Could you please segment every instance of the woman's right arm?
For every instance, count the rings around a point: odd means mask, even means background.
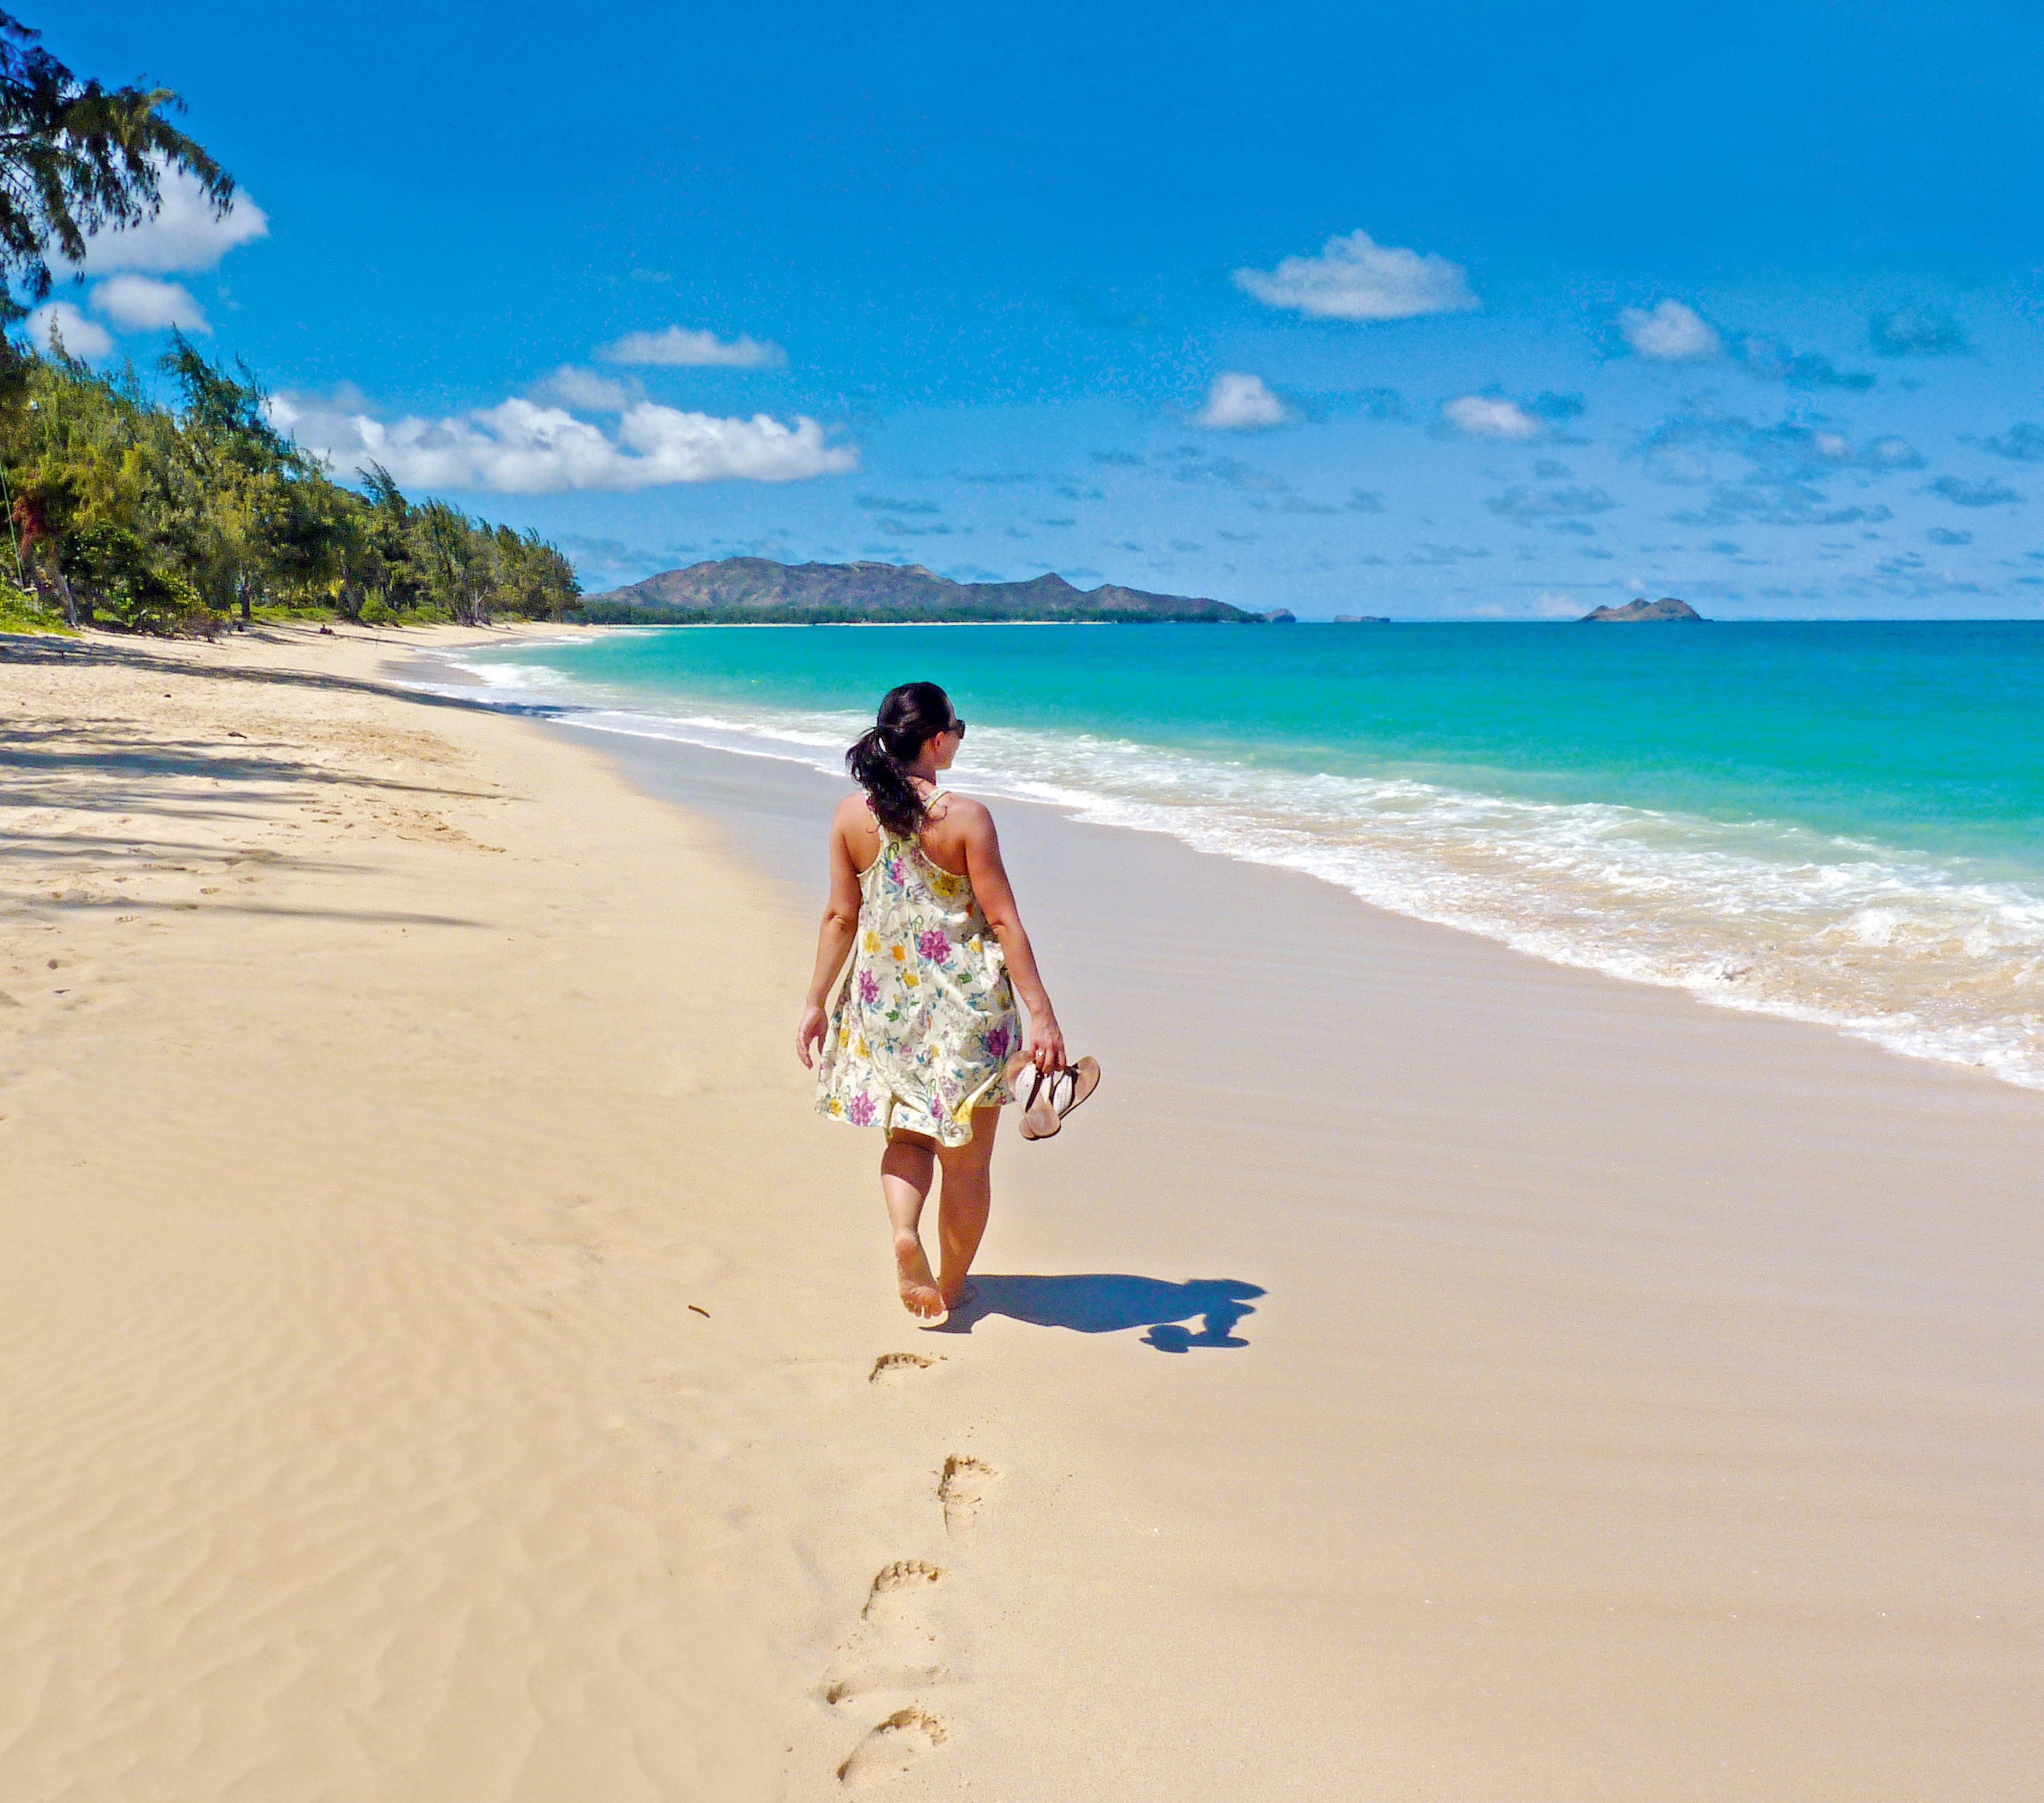
[[[815,1051],[828,1030],[824,1005],[856,938],[861,900],[858,871],[844,833],[843,806],[832,822],[829,852],[830,891],[820,929],[816,963],[797,1032],[797,1053],[805,1069],[813,1067]]]
[[[1038,1068],[1048,1072],[1063,1067],[1067,1059],[1063,1036],[1046,990],[1004,866],[992,817],[982,803],[960,804],[968,875],[975,896],[1002,951],[1015,990],[1028,1015],[1028,1050]]]

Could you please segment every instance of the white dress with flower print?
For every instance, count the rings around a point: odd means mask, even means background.
[[[966,877],[943,871],[913,841],[882,830],[880,853],[860,876],[862,911],[850,971],[833,1009],[820,1062],[817,1110],[834,1120],[925,1135],[945,1145],[962,1145],[973,1136],[973,1110],[1013,1101],[1002,1072],[1021,1041],[1020,1024],[1005,961]]]

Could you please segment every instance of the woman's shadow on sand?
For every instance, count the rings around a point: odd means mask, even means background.
[[[1241,1348],[1250,1344],[1232,1332],[1243,1317],[1253,1312],[1248,1301],[1266,1294],[1260,1286],[1239,1280],[1212,1279],[1174,1282],[1135,1275],[1101,1273],[1058,1275],[976,1274],[942,1332],[969,1333],[978,1321],[996,1314],[1034,1324],[1089,1333],[1105,1333],[1147,1326],[1143,1342],[1166,1352],[1183,1353],[1196,1347]],[[1197,1321],[1197,1332],[1184,1324]]]

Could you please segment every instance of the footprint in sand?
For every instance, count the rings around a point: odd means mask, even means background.
[[[936,1493],[943,1505],[947,1532],[955,1536],[968,1532],[974,1526],[978,1510],[987,1490],[999,1475],[994,1467],[973,1455],[954,1455],[947,1457]]]
[[[930,1358],[912,1352],[893,1352],[880,1355],[876,1360],[869,1374],[869,1382],[878,1384],[898,1383],[916,1371],[931,1368],[935,1362]]]
[[[942,1720],[912,1705],[894,1712],[870,1730],[839,1768],[838,1778],[850,1788],[863,1789],[901,1775],[949,1737]]]
[[[940,1582],[945,1574],[943,1569],[922,1559],[897,1560],[882,1569],[874,1577],[861,1617],[869,1620],[886,1607],[885,1599],[898,1596],[901,1592],[920,1590]]]
[[[936,1636],[912,1605],[946,1576],[943,1569],[926,1561],[903,1559],[882,1567],[873,1579],[859,1619],[822,1686],[823,1699],[832,1705],[870,1691],[911,1690],[945,1677],[945,1668],[937,1658]]]

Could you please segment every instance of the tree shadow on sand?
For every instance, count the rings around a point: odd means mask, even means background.
[[[1240,1348],[1250,1344],[1232,1330],[1252,1309],[1248,1301],[1265,1294],[1261,1286],[1235,1279],[1205,1279],[1176,1282],[1124,1274],[1097,1273],[1058,1275],[974,1274],[943,1332],[969,1333],[978,1321],[996,1314],[1033,1324],[1100,1334],[1147,1327],[1143,1342],[1161,1351],[1179,1354],[1197,1347]],[[1197,1321],[1197,1332],[1184,1324]]]

